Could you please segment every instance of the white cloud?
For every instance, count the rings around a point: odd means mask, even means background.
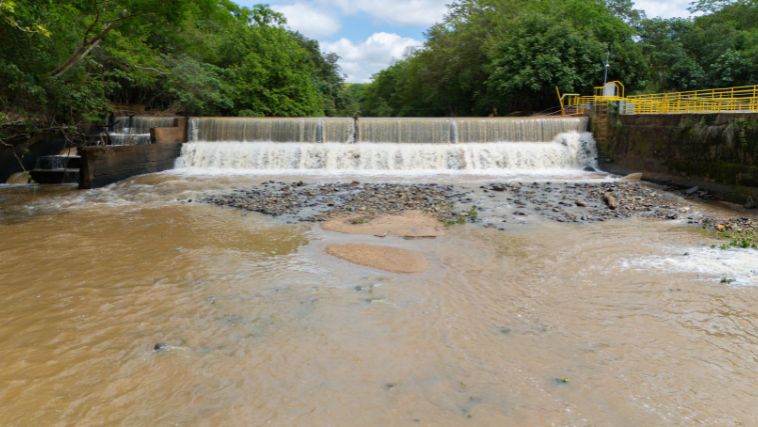
[[[320,4],[327,6],[335,5],[340,8],[343,13],[349,15],[362,12],[382,21],[395,24],[421,26],[429,26],[440,21],[446,13],[448,0],[319,0]]]
[[[372,35],[364,41],[356,43],[344,38],[332,43],[322,43],[322,47],[325,51],[337,53],[341,57],[340,64],[343,70],[347,74],[349,82],[369,82],[372,75],[404,57],[409,48],[417,47],[422,45],[421,41],[391,33],[380,32]]]
[[[288,27],[312,38],[317,38],[329,36],[334,34],[340,30],[341,26],[339,19],[334,16],[315,9],[309,5],[304,3],[295,3],[293,4],[273,6],[273,9],[285,15],[287,21]]]
[[[689,17],[690,15],[689,11],[687,10],[693,0],[667,0],[663,1],[659,0],[637,0],[635,2],[636,8],[643,9],[649,18],[658,17],[666,18],[681,17]]]

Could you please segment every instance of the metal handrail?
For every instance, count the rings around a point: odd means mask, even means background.
[[[619,85],[616,93],[621,96],[602,96],[603,87],[595,88],[596,95],[590,96],[583,96],[575,94],[564,94],[560,101],[564,115],[581,115],[586,114],[598,105],[606,105],[611,102],[617,102],[620,114],[698,113],[709,112],[758,112],[758,85],[688,91],[678,92],[625,96],[623,85],[619,82],[612,82]]]

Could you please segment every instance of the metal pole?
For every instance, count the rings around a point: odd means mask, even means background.
[[[605,85],[607,84],[608,80],[608,73],[610,66],[609,62],[610,60],[610,53],[608,50],[604,68],[605,68],[604,82],[603,86],[605,91]]]

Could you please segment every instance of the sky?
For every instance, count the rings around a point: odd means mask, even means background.
[[[348,82],[368,82],[373,74],[402,59],[408,50],[423,44],[425,30],[443,18],[448,0],[240,0],[235,0],[238,4],[249,7],[263,2],[285,15],[290,28],[320,42],[323,51],[337,53],[340,57],[340,65]],[[689,17],[687,9],[692,0],[636,0],[636,7],[645,11],[649,17]]]

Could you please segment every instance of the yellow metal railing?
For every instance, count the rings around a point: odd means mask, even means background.
[[[758,85],[679,92],[625,96],[623,86],[621,84],[616,92],[617,96],[603,96],[603,87],[595,88],[595,95],[589,96],[583,96],[576,94],[559,94],[563,115],[583,115],[601,106],[614,105],[620,114],[665,114],[688,113],[717,112],[758,112]]]

